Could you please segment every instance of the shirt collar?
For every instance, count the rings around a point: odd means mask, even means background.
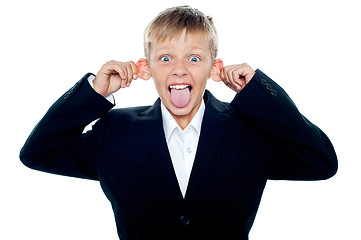
[[[173,131],[178,128],[179,128],[180,131],[181,129],[173,117],[161,101],[161,109],[163,126],[166,139],[167,143]],[[189,124],[186,128],[193,127],[197,132],[199,137],[200,134],[202,122],[204,114],[205,108],[204,100],[202,99],[201,105],[197,112]]]

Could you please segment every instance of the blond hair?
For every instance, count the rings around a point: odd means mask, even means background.
[[[218,42],[217,33],[211,17],[207,16],[197,9],[186,6],[179,6],[175,7],[169,8],[162,12],[158,14],[158,16],[153,19],[146,28],[144,34],[144,53],[147,59],[149,56],[150,47],[151,43],[155,41],[162,42],[168,39],[169,40],[179,37],[185,28],[186,33],[199,33],[203,35],[208,38],[212,59],[215,60],[218,52]]]

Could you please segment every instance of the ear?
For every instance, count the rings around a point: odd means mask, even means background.
[[[215,82],[219,82],[222,81],[221,76],[221,71],[223,67],[223,63],[222,59],[216,59],[212,67],[211,77]]]
[[[140,58],[136,64],[136,65],[138,69],[138,77],[144,80],[149,80],[151,78],[151,74],[149,65],[147,60],[143,58]]]

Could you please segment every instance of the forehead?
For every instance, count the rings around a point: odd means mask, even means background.
[[[172,38],[169,37],[162,41],[160,40],[151,42],[150,47],[151,51],[154,52],[170,50],[196,50],[203,51],[207,52],[210,51],[209,41],[208,39],[204,34],[200,33],[188,33],[184,30],[179,36],[176,36]]]

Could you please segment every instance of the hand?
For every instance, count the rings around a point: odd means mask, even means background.
[[[224,67],[221,69],[220,76],[221,79],[225,84],[227,86],[238,93],[247,85],[252,78],[254,76],[255,72],[248,64],[244,63],[242,64],[232,65]]]
[[[138,68],[133,61],[125,62],[109,61],[103,65],[100,69],[93,82],[95,91],[105,97],[106,97],[117,91],[121,88],[129,87],[132,81],[138,79]]]

